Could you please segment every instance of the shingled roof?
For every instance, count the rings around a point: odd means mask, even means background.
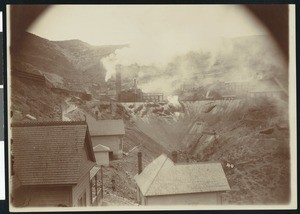
[[[14,157],[14,172],[18,177],[22,185],[70,184],[76,184],[80,178],[92,168],[96,163],[86,122],[59,122],[38,122],[16,123],[12,124],[12,136],[13,142],[12,146]],[[86,162],[84,155],[86,155],[85,148],[88,152],[88,159]]]
[[[166,195],[175,194],[182,194],[195,193],[208,192],[223,191],[230,190],[230,188],[226,177],[221,164],[219,163],[208,163],[186,164],[174,164],[164,153],[143,169],[141,174],[135,176],[134,178],[139,188],[144,196]]]
[[[123,120],[97,120],[89,118],[87,120],[89,127],[89,131],[90,129],[91,136],[100,136],[119,135],[124,135],[125,133],[124,123]]]

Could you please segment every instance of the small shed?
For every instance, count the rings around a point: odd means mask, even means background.
[[[101,143],[93,148],[95,157],[96,159],[97,164],[100,165],[108,166],[109,165],[109,161],[112,160],[113,156],[113,152],[111,151],[109,147],[105,146],[104,147]]]
[[[163,154],[149,164],[142,172],[134,177],[138,187],[137,197],[138,201],[141,205],[187,205],[191,204],[198,205],[205,205],[222,204],[221,193],[230,190],[228,182],[222,167],[221,163],[208,163],[186,164],[176,164],[164,154]]]
[[[73,206],[89,206],[96,205],[101,201],[100,190],[98,186],[100,175],[100,167],[97,166],[87,125],[84,121],[62,122],[64,121],[53,121],[51,122],[36,122],[14,123],[11,125],[12,135],[12,149],[13,161],[11,165],[11,173],[12,193],[11,191],[12,204],[16,207],[38,207]]]
[[[87,116],[87,120],[91,136],[93,147],[94,147],[100,144],[107,147],[111,150],[113,154],[113,158],[116,159],[122,158],[123,154],[123,138],[125,134],[125,129],[123,120],[120,119],[116,120],[97,120],[93,118]]]

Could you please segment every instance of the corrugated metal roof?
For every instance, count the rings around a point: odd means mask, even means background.
[[[78,180],[82,175],[83,170],[85,174],[95,163],[91,143],[89,139],[88,142],[90,145],[86,145],[86,149],[90,150],[91,160],[83,161],[84,149],[87,130],[87,124],[61,123],[52,123],[49,125],[41,123],[21,124],[20,123],[12,125],[12,136],[13,142],[12,147],[15,161],[14,164],[14,172],[18,177],[22,185],[56,184],[76,184]]]
[[[91,134],[91,136],[97,136],[116,135],[124,135],[125,133],[124,123],[123,120],[96,120],[92,118],[88,118],[87,120],[89,128],[89,130]]]
[[[110,151],[112,150],[108,147],[101,144],[98,145],[94,147],[93,148],[94,152],[101,151]]]
[[[219,163],[208,163],[186,164],[174,164],[166,155],[162,154],[145,168],[142,173],[134,177],[141,191],[144,196],[166,195],[173,194],[180,194],[195,193],[206,192],[223,191],[230,190],[230,188],[226,177],[221,164]]]

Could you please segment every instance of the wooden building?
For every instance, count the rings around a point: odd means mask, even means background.
[[[99,144],[93,148],[95,157],[96,158],[96,162],[99,166],[100,165],[108,166],[111,159],[112,161],[113,157],[113,153],[110,149],[109,147]]]
[[[23,70],[15,68],[12,68],[12,72],[11,72],[13,76],[20,78],[27,81],[33,81],[37,84],[46,85],[47,80],[46,79],[44,75],[39,71],[38,70],[30,69]]]
[[[221,193],[230,190],[229,185],[221,164],[219,163],[208,163],[186,164],[176,164],[164,154],[163,154],[149,164],[142,172],[134,177],[138,187],[137,197],[138,201],[141,205],[187,205],[191,204],[196,205],[207,205],[222,204]]]
[[[143,93],[143,101],[146,102],[159,102],[163,101],[163,93]]]
[[[96,163],[89,132],[87,124],[83,121],[73,122],[38,122],[12,123],[12,148],[11,181],[12,185],[11,192],[11,198],[12,204],[16,207],[32,207],[79,206],[89,206],[96,205],[101,201],[100,180],[100,168]]]
[[[143,102],[143,91],[142,93],[141,89],[129,89],[127,90],[123,90],[118,94],[118,98],[119,102]]]
[[[250,89],[248,92],[249,97],[253,98],[256,97],[267,97],[280,98],[284,96],[284,92],[280,86],[272,79],[270,80],[262,80],[255,82],[255,87],[253,87],[251,91]]]
[[[87,91],[82,92],[84,91],[78,91],[70,90],[63,88],[56,87],[52,87],[51,90],[55,93],[60,94],[66,96],[76,96],[83,100],[91,101],[90,100],[92,99],[92,95],[91,94],[86,92]]]
[[[121,119],[117,120],[97,120],[93,118],[89,117],[87,119],[91,136],[93,147],[94,147],[100,144],[107,147],[112,151],[114,159],[118,159],[122,157],[123,155],[123,137],[125,134],[124,122]]]

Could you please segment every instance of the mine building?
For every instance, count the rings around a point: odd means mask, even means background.
[[[60,94],[66,96],[75,96],[81,98],[79,99],[90,101],[92,99],[92,95],[89,93],[85,91],[76,91],[63,88],[56,87],[52,87],[51,90],[55,93]]]
[[[121,102],[143,102],[143,94],[141,90],[142,89],[129,89],[127,90],[122,90],[118,95],[118,100]]]
[[[14,67],[12,69],[12,75],[21,79],[22,79],[26,81],[35,81],[33,82],[37,84],[46,85],[47,84],[47,80],[44,75],[39,71],[35,69],[18,69]]]
[[[283,90],[275,81],[271,80],[261,80],[255,82],[255,87],[253,87],[251,91],[250,89],[248,92],[249,97],[275,97],[280,98],[284,96],[284,92]]]
[[[16,207],[50,207],[65,206],[69,207],[74,206],[97,206],[100,202],[102,197],[100,185],[101,173],[100,167],[96,163],[89,131],[85,121],[79,121],[67,122],[57,121],[55,122],[36,122],[12,123],[11,127],[12,133],[11,143],[12,147],[11,181],[12,185],[11,198],[12,204]]]
[[[143,93],[143,101],[146,102],[159,102],[163,101],[164,98],[163,93]]]
[[[122,158],[123,154],[123,138],[125,134],[124,122],[120,119],[116,120],[97,120],[92,118],[88,118],[88,122],[89,128],[91,134],[91,138],[93,146],[94,147],[98,146],[100,144],[107,147],[111,150],[113,154],[113,158],[116,159]]]
[[[207,163],[185,164],[176,164],[176,158],[174,162],[164,154],[162,154],[147,166],[138,174],[134,178],[138,186],[137,199],[140,205],[185,205],[189,204],[198,205],[213,205],[222,204],[221,193],[231,190],[230,189],[227,179],[222,167],[221,163]]]

